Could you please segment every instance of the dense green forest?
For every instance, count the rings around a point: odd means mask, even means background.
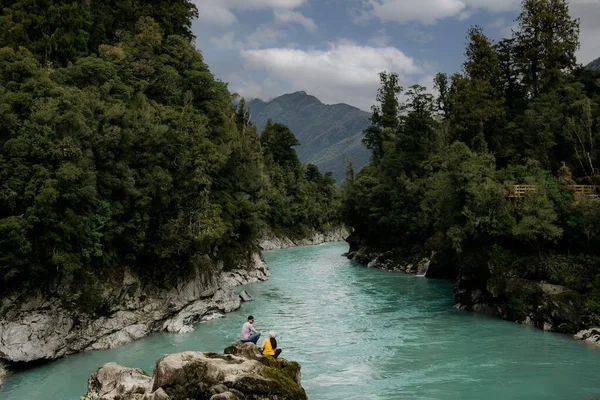
[[[294,150],[297,140],[285,125],[269,123],[259,138],[243,101],[230,94],[226,84],[215,79],[192,43],[191,20],[198,12],[192,2],[185,0],[143,1],[3,0],[0,21],[0,294],[26,287],[40,287],[67,273],[77,278],[83,284],[92,284],[111,268],[127,265],[149,279],[169,284],[164,278],[177,277],[211,257],[231,268],[257,248],[260,235],[266,228],[298,235],[334,222],[341,201],[331,174],[323,174],[313,165],[302,166]]]
[[[588,193],[578,193],[573,184],[600,185],[600,73],[584,69],[576,63],[575,54],[579,46],[579,24],[569,16],[567,1],[561,0],[525,0],[512,37],[493,43],[478,26],[469,29],[462,72],[449,76],[439,73],[435,80],[435,95],[418,85],[403,90],[395,73],[382,73],[377,105],[373,107],[370,127],[364,132],[364,142],[372,152],[371,163],[356,175],[350,166],[343,190],[343,216],[355,232],[350,240],[356,256],[390,250],[399,261],[434,254],[430,275],[462,280],[472,287],[493,292],[509,305],[508,318],[523,319],[525,309],[539,301],[539,286],[519,283],[545,281],[566,286],[576,305],[581,306],[589,324],[600,312],[600,200],[597,188],[588,188]],[[520,195],[513,185],[530,185]],[[559,328],[569,332],[577,328],[567,324]]]

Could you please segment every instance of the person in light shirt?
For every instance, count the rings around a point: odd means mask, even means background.
[[[251,314],[247,321],[243,326],[241,332],[240,341],[245,343],[246,342],[251,342],[257,344],[258,340],[262,334],[253,328],[254,318]]]

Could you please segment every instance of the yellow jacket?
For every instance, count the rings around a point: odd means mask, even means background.
[[[270,337],[267,337],[263,342],[262,346],[261,346],[263,349],[262,355],[267,355],[274,356],[275,352],[273,348],[272,347]]]

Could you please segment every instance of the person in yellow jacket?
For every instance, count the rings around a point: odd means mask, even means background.
[[[265,338],[262,345],[258,347],[263,355],[273,356],[275,359],[279,356],[282,350],[277,348],[276,333],[274,332],[269,332],[268,338]]]

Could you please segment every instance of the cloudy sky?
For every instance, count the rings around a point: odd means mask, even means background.
[[[192,28],[197,37],[196,45],[203,53],[206,61],[217,78],[229,83],[230,90],[249,98],[269,99],[285,93],[303,90],[329,104],[343,102],[368,110],[373,103],[378,85],[378,73],[383,70],[399,73],[404,86],[419,83],[429,87],[433,75],[440,71],[449,73],[458,72],[464,57],[465,33],[470,25],[480,25],[494,41],[509,36],[519,9],[520,0],[195,0],[201,15]],[[586,63],[600,56],[600,0],[571,0],[571,14],[581,19],[581,49],[578,54],[579,62]]]

